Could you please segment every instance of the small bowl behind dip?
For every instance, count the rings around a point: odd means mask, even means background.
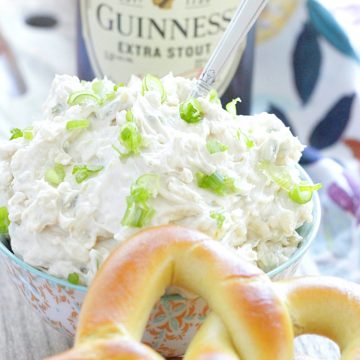
[[[0,242],[0,256],[11,279],[24,297],[50,325],[65,335],[74,336],[80,309],[87,291],[87,287],[71,284],[65,280],[59,279],[45,273],[25,263],[14,255],[9,249],[9,242],[3,237]],[[209,311],[207,304],[201,298],[187,299],[180,295],[166,295],[161,297],[157,304],[153,308],[144,334],[143,341],[148,344],[165,357],[182,356],[191,339],[204,320]],[[303,257],[309,248],[317,233],[321,217],[320,203],[318,194],[314,192],[313,201],[313,222],[304,224],[297,232],[304,238],[295,253],[283,264],[267,273],[274,280],[288,278],[295,274]],[[305,171],[301,169],[303,179],[310,182],[311,180]]]

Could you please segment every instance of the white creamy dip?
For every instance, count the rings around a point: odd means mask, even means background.
[[[286,192],[264,174],[258,164],[264,161],[289,166],[293,180],[299,182],[299,172],[294,165],[299,161],[303,146],[275,116],[263,113],[255,116],[235,116],[207,99],[199,99],[205,116],[198,124],[189,124],[179,117],[179,104],[186,99],[194,82],[170,75],[161,79],[168,99],[162,103],[159,91],[149,91],[142,95],[141,90],[142,81],[134,76],[128,85],[117,89],[114,98],[100,104],[92,101],[70,106],[67,99],[74,92],[92,88],[92,83],[81,82],[76,77],[56,76],[50,94],[45,104],[42,119],[33,124],[31,141],[23,137],[0,142],[0,205],[8,208],[10,221],[9,232],[13,252],[26,262],[58,277],[67,278],[70,273],[78,273],[82,283],[88,284],[113,247],[140,229],[121,225],[131,186],[143,174],[156,174],[159,180],[156,196],[148,201],[155,213],[149,225],[178,224],[201,231],[224,244],[267,271],[286,261],[296,249],[301,239],[296,230],[304,223],[312,220],[312,202],[302,205],[291,200]],[[125,152],[118,139],[120,129],[126,122],[126,112],[130,108],[135,122],[143,139],[143,146],[139,153],[121,158],[112,145]],[[237,191],[221,196],[198,186],[196,172],[212,175],[216,171],[236,181]],[[79,165],[102,166],[102,170],[80,183],[75,182],[73,166]],[[46,170],[53,168],[55,164],[62,164],[66,175],[63,181],[56,187],[45,180]],[[206,146],[209,139],[215,139],[228,147],[226,151],[210,154]],[[69,120],[89,119],[89,128],[68,131],[66,127]],[[102,94],[113,93],[114,84],[105,79]],[[254,145],[250,148],[239,134],[238,130],[252,139]],[[218,226],[214,213],[222,215],[223,225]]]

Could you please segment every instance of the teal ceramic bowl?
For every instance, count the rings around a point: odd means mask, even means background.
[[[10,278],[23,296],[42,317],[55,328],[71,337],[75,334],[76,326],[81,306],[87,291],[86,287],[71,284],[64,280],[53,277],[25,263],[14,255],[9,249],[9,242],[3,237],[0,246],[0,255]],[[166,295],[161,298],[152,311],[145,332],[143,340],[164,356],[169,357],[183,355],[191,339],[205,318],[209,310],[208,306],[201,298],[187,299],[179,295]],[[288,278],[294,275],[304,255],[308,250],[318,231],[321,215],[320,203],[318,195],[314,193],[313,202],[313,221],[300,227],[297,232],[304,238],[298,248],[288,261],[268,273],[273,280]],[[309,176],[301,169],[304,180],[311,182]]]

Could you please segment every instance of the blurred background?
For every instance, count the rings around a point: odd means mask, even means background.
[[[37,117],[41,110],[41,105],[45,100],[52,80],[55,74],[60,73],[76,74],[75,11],[75,1],[71,0],[43,1],[35,0],[24,1],[12,0],[0,0],[0,80],[1,84],[0,93],[0,132],[3,136],[8,134],[9,128],[18,127],[23,127],[30,123]]]
[[[360,237],[359,233],[360,213],[360,61],[360,0],[272,0],[259,21],[255,39],[249,38],[244,64],[238,67],[229,87],[234,95],[241,91],[245,102],[251,101],[251,112],[267,111],[277,114],[308,147],[303,160],[314,179],[325,183],[322,193],[323,221],[319,237],[313,248],[314,261],[322,273],[344,276],[360,282]],[[77,64],[80,59],[80,70],[90,77],[89,65],[77,51],[80,44],[77,12],[78,0],[0,0],[0,137],[7,137],[11,128],[17,127],[22,128],[41,117],[41,106],[46,97],[54,75],[64,73],[76,75],[80,72]],[[174,1],[152,2],[167,12],[174,6]],[[137,5],[137,0],[118,2]]]
[[[241,64],[236,58],[228,87],[223,98],[242,96],[245,106],[243,111],[259,112],[266,111],[276,114],[308,147],[301,161],[315,181],[321,181],[325,186],[320,193],[322,205],[322,222],[319,234],[305,263],[307,275],[319,273],[338,276],[360,282],[360,82],[360,0],[270,0],[269,5],[258,22],[256,32],[249,37],[246,51]],[[82,41],[79,31],[82,27],[77,16],[79,0],[0,0],[0,138],[8,138],[10,129],[27,127],[33,121],[41,118],[41,107],[46,98],[55,74],[81,75],[87,78],[92,76],[94,60],[90,61],[85,49],[89,44]],[[124,6],[136,6],[140,3],[148,1],[165,11],[171,11],[172,6],[197,2],[206,7],[210,0],[162,0],[106,0],[102,2]],[[69,343],[53,335],[53,340],[44,339],[52,346],[47,351],[53,353],[67,348]],[[84,5],[94,3],[98,0],[81,0]],[[47,330],[37,336],[46,338],[51,331]],[[195,65],[200,68],[207,58],[203,58]],[[224,0],[211,0],[221,7]],[[226,3],[238,4],[240,0],[227,0]],[[179,64],[174,61],[172,65],[175,72]],[[13,338],[17,338],[20,330],[16,329]],[[139,60],[138,65],[140,69],[145,65]],[[102,39],[100,35],[97,46],[101,45]],[[109,73],[105,68],[101,75]],[[8,346],[5,338],[4,349]],[[39,350],[34,346],[36,355]]]

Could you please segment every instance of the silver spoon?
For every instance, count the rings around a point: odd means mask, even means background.
[[[228,27],[210,58],[191,93],[190,97],[205,97],[212,88],[219,74],[225,66],[227,62],[243,41],[269,0],[243,0],[233,17]]]

